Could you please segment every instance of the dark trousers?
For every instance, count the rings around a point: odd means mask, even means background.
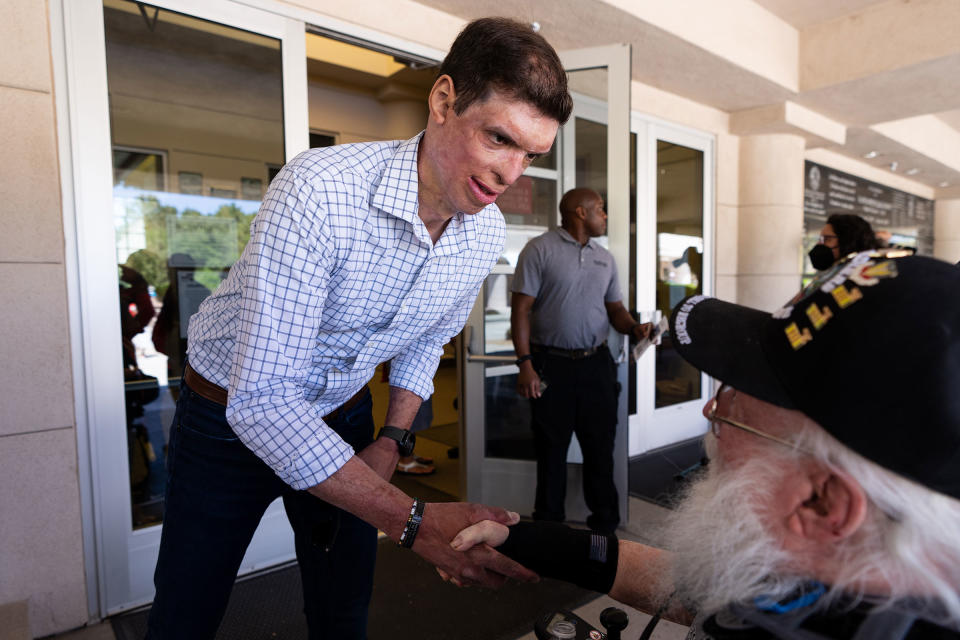
[[[377,536],[376,528],[304,491],[294,491],[236,437],[225,419],[225,408],[196,394],[184,384],[181,389],[168,448],[168,479],[163,528],[155,576],[156,594],[149,619],[147,637],[152,640],[213,639],[224,613],[240,563],[263,514],[270,503],[280,496],[295,534],[295,547],[302,577],[304,601],[310,639],[366,639],[367,612],[371,595]],[[373,440],[372,401],[370,396],[327,423],[357,450],[364,448]]]
[[[583,455],[583,488],[585,501],[591,513],[587,521],[589,528],[611,533],[619,523],[618,496],[613,477],[613,454],[617,421],[618,390],[616,376],[616,366],[607,348],[603,347],[590,357],[575,360],[542,352],[534,354],[534,366],[548,385],[540,398],[532,400],[532,423],[537,460],[537,483],[534,519],[565,521],[565,495],[567,479],[567,453],[573,432],[577,436]]]

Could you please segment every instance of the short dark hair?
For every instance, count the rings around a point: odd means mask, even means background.
[[[878,245],[875,234],[869,222],[857,215],[851,214],[833,214],[828,217],[827,222],[833,229],[838,241],[838,250],[841,257],[853,252],[876,249]]]
[[[543,114],[565,124],[572,110],[572,100],[567,87],[567,75],[557,54],[551,45],[527,25],[507,18],[493,17],[472,21],[461,31],[439,69],[438,75],[448,75],[452,78],[456,96],[454,110],[459,116],[474,102],[486,100],[494,89],[508,96],[531,104]]]

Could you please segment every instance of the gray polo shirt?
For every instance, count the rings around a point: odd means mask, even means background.
[[[614,302],[622,300],[615,263],[612,254],[592,239],[582,247],[566,230],[555,229],[529,241],[520,254],[512,284],[512,291],[534,297],[531,315],[531,343],[567,349],[584,349],[599,345],[608,337],[609,321],[604,302]]]

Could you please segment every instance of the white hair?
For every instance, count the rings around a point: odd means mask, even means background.
[[[867,518],[860,532],[849,543],[840,546],[841,558],[832,590],[863,595],[857,586],[867,576],[880,579],[888,585],[889,592],[882,597],[881,607],[903,599],[921,600],[930,606],[925,615],[943,622],[960,623],[960,511],[960,501],[930,489],[890,471],[852,451],[819,427],[808,427],[798,436],[797,445],[829,468],[845,472],[858,482],[869,501]]]
[[[785,465],[809,464],[811,457],[826,467],[844,472],[859,483],[869,501],[866,521],[856,533],[836,545],[836,569],[826,594],[814,606],[825,608],[843,598],[849,604],[865,599],[881,608],[909,599],[911,606],[923,606],[922,616],[937,622],[957,625],[960,619],[960,502],[891,472],[853,452],[817,426],[809,426],[797,437],[795,450],[775,443],[764,443],[764,455],[753,456],[731,469],[711,465],[689,486],[667,521],[660,536],[674,553],[673,576],[677,596],[688,605],[707,614],[735,601],[748,602],[759,597],[775,601],[794,595],[814,577],[796,570],[802,560],[786,550],[770,528],[770,487],[782,482]],[[887,583],[887,594],[866,594],[867,583]],[[715,443],[708,433],[706,442],[709,454]]]
[[[708,614],[734,601],[748,601],[756,597],[791,593],[802,581],[781,571],[791,559],[771,533],[763,508],[769,501],[768,487],[783,473],[771,458],[756,457],[733,469],[719,469],[717,464],[712,464],[689,484],[657,537],[673,552],[672,579],[676,597],[689,608]]]

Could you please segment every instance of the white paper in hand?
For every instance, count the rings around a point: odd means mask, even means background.
[[[662,333],[668,329],[669,323],[667,317],[661,317],[660,321],[653,326],[649,336],[638,341],[636,345],[632,348],[632,361],[637,362],[646,350],[652,345],[659,345],[661,341]]]

